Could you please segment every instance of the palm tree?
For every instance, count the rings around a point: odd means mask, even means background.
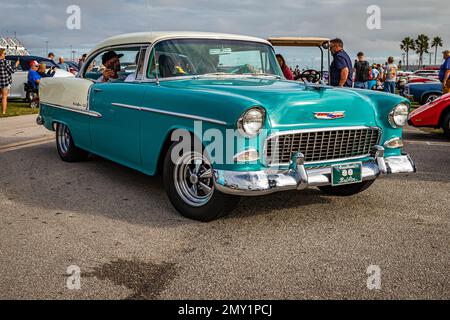
[[[419,67],[423,65],[423,57],[424,53],[428,53],[429,45],[429,40],[430,40],[428,36],[424,34],[420,34],[415,41],[415,45],[416,53],[419,54]]]
[[[406,53],[406,70],[409,70],[409,51],[411,50],[415,50],[415,45],[414,40],[410,37],[405,37],[401,42],[400,48]]]
[[[435,65],[437,62],[437,53],[438,47],[442,47],[443,45],[443,41],[441,37],[437,36],[438,37],[434,37],[432,41],[431,48],[436,48],[435,51]]]

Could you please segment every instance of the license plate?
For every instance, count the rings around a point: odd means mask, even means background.
[[[356,163],[352,163],[333,165],[332,168],[332,186],[337,186],[351,184],[358,183],[362,182],[362,165],[361,161]]]

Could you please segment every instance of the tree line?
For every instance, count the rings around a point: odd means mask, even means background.
[[[400,49],[405,52],[406,56],[406,60],[407,70],[409,70],[409,54],[411,50],[419,55],[419,66],[423,66],[423,58],[424,54],[429,53],[429,49],[435,48],[435,65],[437,61],[437,54],[438,48],[443,46],[443,41],[441,37],[437,36],[433,38],[431,42],[431,47],[430,44],[430,38],[424,34],[419,34],[416,39],[410,37],[406,37],[402,40],[400,45]]]

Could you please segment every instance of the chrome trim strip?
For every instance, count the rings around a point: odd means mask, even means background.
[[[203,121],[221,125],[227,125],[227,123],[223,121],[213,119],[199,116],[192,115],[181,113],[150,108],[146,107],[140,107],[132,105],[117,103],[111,103],[111,105],[124,108],[135,110],[139,110],[147,112],[151,112],[161,114],[179,117],[190,119]]]
[[[143,107],[140,109],[143,111],[156,113],[173,116],[202,121],[208,122],[220,125],[227,125],[227,123],[223,121],[213,119],[204,117],[186,114],[176,112],[160,110],[151,108]]]
[[[375,126],[345,126],[341,127],[323,128],[297,129],[299,130],[278,131],[270,135],[267,139],[274,138],[272,137],[283,135],[299,133],[308,132],[312,132],[331,131],[350,130],[371,129],[376,129],[381,131],[379,127]]]
[[[42,102],[40,103],[51,107],[58,108],[64,110],[82,114],[98,118],[102,117],[102,115],[96,111],[84,110],[68,107],[55,104],[53,104],[45,102]]]
[[[119,107],[124,108],[135,110],[141,110],[141,108],[140,107],[126,104],[116,103],[111,103],[111,105]]]

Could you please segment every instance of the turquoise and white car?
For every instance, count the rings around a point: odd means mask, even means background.
[[[402,127],[407,124],[409,102],[400,96],[370,91],[328,87],[330,86],[284,80],[271,43],[261,39],[245,36],[210,33],[171,32],[154,32],[121,35],[105,40],[90,53],[77,78],[44,79],[40,86],[40,113],[36,122],[56,132],[57,150],[63,161],[85,160],[90,152],[150,175],[162,173],[167,194],[175,208],[186,217],[202,221],[211,221],[228,213],[238,204],[240,196],[262,196],[276,192],[317,187],[329,195],[349,196],[366,190],[379,176],[415,172],[415,165],[409,156],[402,153]],[[116,79],[102,82],[102,56],[112,50],[121,61]],[[174,132],[185,132],[195,147],[179,152],[181,140]]]

